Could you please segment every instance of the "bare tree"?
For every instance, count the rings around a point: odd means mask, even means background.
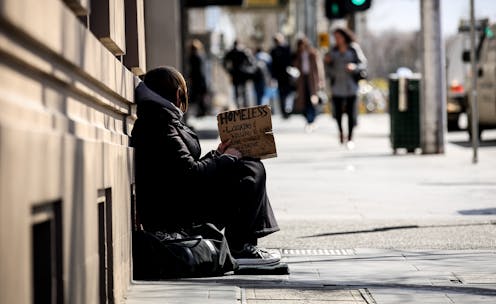
[[[368,66],[370,78],[387,78],[390,73],[394,73],[399,67],[407,67],[414,71],[418,71],[418,65],[421,49],[420,45],[419,34],[415,32],[400,32],[392,30],[376,34],[370,32],[365,36],[364,40],[360,42],[364,52],[368,60]]]

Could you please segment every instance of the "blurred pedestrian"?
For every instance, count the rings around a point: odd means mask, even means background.
[[[296,94],[297,94],[294,106],[295,110],[303,113],[307,121],[305,129],[309,132],[313,131],[314,127],[314,121],[317,115],[317,107],[319,102],[319,98],[317,94],[319,90],[323,89],[324,85],[324,74],[322,58],[319,53],[310,43],[306,37],[302,37],[297,40],[297,48],[293,65],[300,71],[300,75],[297,81],[296,88]]]
[[[264,104],[268,94],[268,87],[270,84],[270,68],[272,60],[270,55],[260,47],[257,48],[254,54],[257,68],[256,73],[253,79],[257,104],[260,105]]]
[[[354,33],[348,29],[344,28],[336,28],[333,33],[335,41],[335,45],[325,56],[324,60],[328,69],[331,87],[332,97],[332,107],[333,116],[337,122],[339,133],[339,139],[340,143],[344,144],[344,137],[342,123],[343,110],[345,111],[348,119],[348,126],[347,147],[351,149],[354,147],[353,136],[353,129],[357,123],[357,108],[358,80],[366,78],[367,60],[355,38]]]
[[[274,45],[270,52],[272,62],[270,71],[272,76],[277,82],[279,97],[279,107],[283,118],[288,118],[289,115],[286,104],[288,96],[291,91],[290,81],[290,77],[287,72],[287,68],[291,65],[291,51],[290,47],[286,42],[284,36],[280,33],[276,33],[273,38]]]
[[[237,40],[235,40],[233,46],[225,55],[223,59],[223,65],[226,70],[230,75],[233,86],[234,92],[235,103],[237,108],[244,107],[248,107],[248,101],[246,89],[246,83],[252,73],[254,73],[254,68],[253,64],[250,60],[246,50],[241,45]]]
[[[207,82],[205,70],[205,57],[203,45],[199,39],[193,39],[190,45],[190,49],[188,65],[189,69],[188,73],[189,87],[189,93],[191,104],[195,105],[197,110],[196,115],[198,117],[204,116],[208,113],[207,98]]]

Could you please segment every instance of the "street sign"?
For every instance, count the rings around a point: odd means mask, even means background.
[[[326,32],[322,32],[318,34],[318,43],[319,47],[324,48],[328,48],[330,43],[329,34]]]

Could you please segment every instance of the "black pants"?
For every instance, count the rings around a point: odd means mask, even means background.
[[[234,169],[230,172],[223,174],[215,184],[209,182],[210,188],[205,191],[205,203],[202,208],[201,220],[207,222],[211,222],[221,229],[225,227],[225,234],[230,246],[235,249],[241,249],[243,245],[247,243],[256,244],[257,239],[279,230],[266,190],[266,178],[265,169],[263,163],[258,160],[246,159],[242,159]]]
[[[286,100],[291,91],[291,86],[290,88],[289,80],[284,79],[282,80],[278,80],[278,84],[279,104],[280,112],[283,117],[286,118],[291,114],[287,112],[286,105]]]
[[[357,110],[356,103],[357,101],[356,96],[341,97],[337,96],[332,96],[333,110],[333,115],[337,122],[340,134],[341,135],[343,134],[342,119],[343,111],[344,109],[348,119],[348,140],[352,140],[352,135],[354,126],[356,126],[357,114]]]
[[[205,116],[208,112],[208,108],[206,102],[206,92],[201,91],[191,90],[190,100],[191,104],[195,104],[197,107],[197,111],[196,116],[199,117]]]
[[[234,93],[235,103],[237,107],[237,108],[241,108],[248,107],[248,101],[246,89],[246,84],[247,83],[244,82],[240,83],[233,83]],[[239,100],[241,97],[241,101]]]

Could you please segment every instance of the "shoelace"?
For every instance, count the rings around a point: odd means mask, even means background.
[[[270,257],[271,255],[271,253],[267,250],[254,245],[250,245],[246,247],[249,250],[255,254],[256,254],[262,257],[263,258]]]

